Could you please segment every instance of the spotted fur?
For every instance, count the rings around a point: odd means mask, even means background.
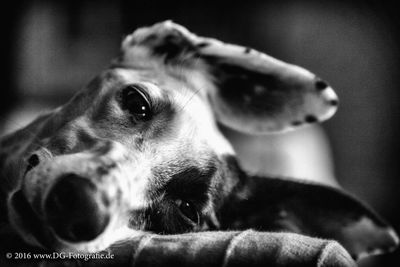
[[[137,242],[131,238],[139,231],[150,231],[155,234],[177,234],[200,231],[256,228],[265,231],[288,231],[311,236],[259,233],[275,241],[278,247],[290,247],[293,242],[308,242],[325,251],[320,245],[327,243],[311,237],[321,237],[338,241],[355,256],[392,250],[398,243],[396,233],[369,208],[344,191],[321,185],[298,182],[290,180],[253,177],[244,172],[237,163],[232,146],[219,130],[218,122],[240,131],[257,134],[287,130],[329,119],[337,109],[338,98],[328,84],[302,68],[282,62],[255,50],[198,36],[179,25],[167,21],[148,27],[140,28],[123,41],[120,56],[102,73],[67,103],[0,141],[1,154],[1,222],[10,225],[28,244],[48,250],[93,252],[108,248],[112,243],[128,239],[138,246],[133,260],[149,260],[140,255],[164,249],[168,238],[151,236]],[[251,257],[251,243],[265,244],[252,231],[240,233],[228,233],[232,241],[227,248],[221,234],[217,234],[211,246],[220,253],[226,250],[223,266]],[[171,238],[182,248],[189,236],[203,244],[209,234],[188,234]],[[271,262],[276,259],[267,246],[259,248],[263,256],[257,260]],[[344,249],[334,242],[336,260],[341,254],[349,266],[353,266]],[[125,103],[139,103],[143,111],[151,110],[149,114],[131,113],[139,108]],[[124,101],[128,94],[123,90],[134,90],[135,99]],[[206,247],[192,246],[193,251],[204,252]],[[185,261],[188,254],[178,253]],[[247,257],[241,256],[245,250]]]
[[[122,46],[122,57],[114,63],[123,66],[136,66],[138,62],[143,63],[140,58],[149,56],[165,62],[171,67],[183,65],[187,68],[193,68],[210,76],[215,83],[202,89],[207,92],[217,120],[230,127],[240,131],[254,133],[265,133],[290,130],[303,124],[293,123],[299,121],[307,123],[318,121],[323,121],[331,117],[336,111],[338,99],[331,87],[315,75],[300,67],[285,63],[253,49],[225,43],[209,38],[199,37],[181,26],[168,21],[146,28],[142,28],[126,38]]]

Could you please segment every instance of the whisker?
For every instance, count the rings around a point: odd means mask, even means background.
[[[182,110],[188,105],[195,95],[196,95],[200,92],[201,88],[197,87],[196,87],[194,92],[189,98],[181,107],[178,111],[181,111]],[[200,63],[200,55],[199,57],[198,55],[194,57],[194,63],[193,63],[194,65],[198,64],[199,61]],[[183,68],[182,69],[183,71]],[[183,75],[183,72],[182,73]]]

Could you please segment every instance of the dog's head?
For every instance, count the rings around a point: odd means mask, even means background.
[[[218,129],[218,123],[246,133],[259,134],[282,131],[325,120],[334,114],[339,100],[328,84],[306,70],[277,60],[252,49],[220,42],[214,39],[198,37],[177,24],[168,21],[146,28],[141,28],[125,38],[120,55],[109,68],[97,77],[68,103],[48,114],[44,115],[25,128],[7,137],[2,141],[3,163],[2,193],[7,197],[8,220],[28,243],[51,249],[93,251],[105,248],[118,239],[124,237],[124,229],[150,230],[159,233],[173,233],[240,226],[266,229],[278,221],[280,228],[338,239],[357,254],[390,247],[396,242],[394,235],[378,217],[349,196],[322,186],[298,186],[295,182],[284,181],[285,186],[277,186],[282,198],[275,192],[276,186],[255,186],[236,164],[232,147]],[[263,204],[259,202],[269,198],[258,198],[259,211],[268,206],[268,216],[261,220],[249,214],[244,217],[223,211],[233,203],[251,203],[252,193],[260,188],[265,188],[258,194],[276,197]],[[303,211],[316,206],[315,220],[304,220]],[[271,212],[271,206],[280,207],[277,212]],[[249,223],[250,217],[260,225]],[[291,215],[282,217],[282,210]],[[299,205],[293,203],[297,198]]]

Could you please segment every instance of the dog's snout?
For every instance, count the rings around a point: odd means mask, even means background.
[[[109,201],[106,198],[90,180],[75,174],[67,174],[60,178],[50,190],[44,204],[45,215],[50,225],[58,236],[66,241],[75,242],[89,241],[94,239],[102,233],[108,224],[110,216],[107,205]]]

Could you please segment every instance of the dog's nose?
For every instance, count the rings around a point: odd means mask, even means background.
[[[50,225],[58,236],[66,241],[75,242],[89,241],[94,239],[102,233],[108,224],[110,216],[107,208],[108,200],[89,179],[73,174],[67,174],[60,178],[51,189],[45,201],[44,208],[46,217]]]

